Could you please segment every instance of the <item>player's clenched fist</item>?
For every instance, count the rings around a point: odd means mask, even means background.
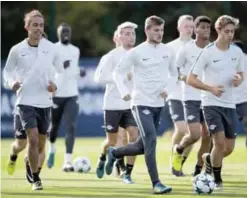
[[[221,86],[212,87],[211,90],[211,94],[212,92],[215,96],[219,97],[223,94],[221,93],[224,93],[225,89],[224,90],[224,86],[223,86],[219,85]]]
[[[122,98],[124,101],[128,101],[131,100],[131,96],[128,94]]]
[[[167,95],[168,94],[164,91],[159,95],[164,99],[166,99]]]
[[[48,88],[48,92],[54,93],[57,89],[57,86],[51,81],[49,81],[49,84],[47,90]]]
[[[13,91],[17,91],[21,86],[21,83],[16,81],[16,83],[15,81],[12,85],[12,89]]]

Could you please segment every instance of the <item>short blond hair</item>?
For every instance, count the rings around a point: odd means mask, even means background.
[[[123,23],[118,26],[116,32],[119,36],[120,35],[123,29],[128,28],[133,28],[134,29],[138,28],[138,25],[132,22],[127,21]]]
[[[40,17],[44,19],[44,17],[42,13],[38,10],[33,10],[25,14],[24,20],[25,26],[26,27],[30,25],[31,19],[33,17]]]
[[[216,21],[215,24],[215,29],[221,29],[228,25],[229,24],[231,24],[235,26],[235,28],[238,28],[239,26],[239,19],[232,17],[228,15],[224,15],[220,16]]]
[[[178,20],[177,23],[177,25],[178,29],[185,20],[192,21],[194,20],[193,16],[189,15],[181,15]]]
[[[165,20],[164,20],[160,17],[154,15],[152,16],[151,16],[147,18],[146,17],[145,24],[145,28],[149,29],[151,27],[156,25],[160,25],[165,24]]]

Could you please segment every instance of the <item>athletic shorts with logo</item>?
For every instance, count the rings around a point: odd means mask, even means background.
[[[25,105],[18,105],[17,108],[17,112],[20,117],[21,124],[23,129],[25,130],[34,128],[38,128],[39,135],[40,134],[46,135],[48,130],[49,125],[50,125],[51,110],[50,106],[49,108],[39,108],[31,106]]]
[[[188,124],[193,123],[200,123],[204,122],[204,119],[201,105],[201,101],[189,100],[188,101],[184,101],[183,103],[184,105],[184,109],[185,119]]]
[[[173,121],[174,122],[183,121],[185,120],[184,115],[184,110],[182,101],[178,100],[169,100],[168,103],[169,107],[169,111],[171,118]]]
[[[105,132],[110,133],[114,133],[118,132],[118,128],[121,127],[125,129],[130,126],[137,126],[131,111],[132,110],[128,109],[126,110],[105,110],[104,113],[104,124]]]
[[[236,109],[232,108],[228,108],[216,106],[203,106],[203,111],[204,117],[208,130],[211,134],[214,134],[219,132],[224,131],[225,135],[226,138],[231,139],[235,139],[237,135],[236,131],[237,121],[237,114]]]

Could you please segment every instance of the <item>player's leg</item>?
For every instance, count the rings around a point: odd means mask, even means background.
[[[208,129],[211,134],[213,146],[210,155],[205,154],[206,162],[210,161],[211,163],[212,168],[216,185],[216,189],[218,189],[222,188],[222,179],[221,175],[222,163],[224,155],[225,143],[225,130],[226,128],[224,120],[224,113],[225,115],[224,109],[226,108],[210,106],[205,106],[207,107],[203,107],[204,119],[205,117],[206,124]],[[207,162],[206,165],[207,167]]]
[[[172,161],[173,172],[175,173],[179,173],[181,171],[183,163],[183,154],[186,150],[188,147],[190,151],[191,149],[193,144],[199,140],[201,136],[201,123],[200,125],[201,119],[201,111],[200,107],[201,103],[200,101],[185,101],[184,104],[185,114],[189,133],[188,133],[184,136],[179,144],[174,147],[174,151]]]
[[[38,133],[39,135],[38,129],[38,125],[36,117],[37,112],[35,107],[23,105],[18,105],[18,113],[19,113],[23,128],[26,130],[27,139],[28,143],[27,152],[28,159],[32,173],[33,180],[34,182],[32,188],[34,190],[42,190],[43,188],[38,172],[38,167],[39,147],[39,142]]]
[[[185,122],[183,106],[182,102],[178,100],[171,100],[168,102],[169,106],[169,110],[172,120],[174,124],[174,132],[172,138],[172,154],[171,159],[172,161],[174,146],[180,143],[182,139],[188,132],[187,123]],[[184,149],[181,160],[182,165],[184,164],[192,148],[192,146],[185,149]],[[181,176],[185,175],[182,173],[182,166],[180,170],[181,171],[176,171],[171,165],[172,173],[173,175],[177,176]]]
[[[160,182],[157,168],[156,157],[156,147],[157,139],[156,137],[157,127],[160,120],[160,116],[162,112],[162,108],[156,108],[141,106],[134,106],[133,111],[132,111],[139,129],[143,142],[144,148],[145,160],[149,175],[153,185],[153,192],[156,194],[161,194],[170,192],[173,189],[169,187],[164,185]]]
[[[124,128],[119,127],[118,132],[117,142],[115,147],[117,148],[122,147],[128,144],[128,139],[127,134]],[[122,171],[122,173],[124,172],[126,167],[125,165],[124,156],[123,158],[117,159],[117,161],[115,163],[114,167],[115,171],[114,169],[113,171],[116,176],[120,176]]]
[[[27,140],[25,139],[15,139],[13,143],[11,144],[11,148],[10,155],[7,165],[7,171],[8,175],[13,175],[15,171],[16,163],[18,156],[18,154],[26,148]]]
[[[210,153],[211,145],[212,145],[211,142],[212,142],[211,139],[210,134],[209,134],[206,126],[204,122],[202,122],[201,125],[201,142],[200,147],[197,154],[197,162],[194,171],[193,176],[195,176],[201,173],[202,168],[204,163],[204,161],[202,157],[204,153]],[[213,173],[212,172],[212,169],[210,164],[209,168],[211,168],[205,171],[209,174]]]
[[[25,130],[23,130],[20,119],[19,115],[15,114],[14,117],[14,122],[15,138],[14,142],[11,145],[10,156],[7,165],[7,172],[9,175],[13,175],[15,171],[16,163],[17,158],[19,153],[26,148],[26,145],[27,143]]]
[[[79,112],[79,105],[77,102],[77,97],[73,97],[69,99],[68,99],[64,107],[64,118],[67,129],[66,133],[65,134],[65,138],[66,152],[64,158],[64,160],[63,171],[68,172],[73,171],[72,160],[72,156],[74,145],[75,137],[76,123]]]
[[[96,173],[98,178],[102,178],[104,174],[105,165],[106,157],[106,153],[107,149],[111,146],[115,146],[117,141],[118,134],[119,122],[121,118],[122,114],[121,111],[117,111],[105,110],[104,115],[104,125],[106,134],[106,138],[102,145],[101,152],[101,154],[99,158],[98,163],[96,170]]]
[[[138,135],[138,129],[134,118],[132,114],[131,110],[127,110],[124,115],[120,122],[120,124],[124,124],[123,125],[126,129],[128,133],[128,142],[129,144],[133,144],[137,139]],[[124,176],[124,182],[128,184],[132,184],[133,182],[131,178],[131,174],[133,169],[136,157],[137,156],[128,156],[127,159],[126,171],[125,172],[123,178]]]
[[[28,161],[28,157],[26,156],[24,159],[26,170],[26,178],[29,183],[33,183],[32,172]],[[43,166],[45,159],[45,149],[43,149],[39,155],[38,171],[39,176],[41,171],[41,170]],[[40,140],[40,137],[39,138]]]
[[[48,131],[49,137],[49,148],[48,153],[47,166],[48,168],[52,168],[54,166],[55,160],[55,151],[56,153],[55,142],[57,138],[59,128],[63,114],[63,113],[65,98],[53,98],[53,106],[51,112],[51,119],[50,126]]]

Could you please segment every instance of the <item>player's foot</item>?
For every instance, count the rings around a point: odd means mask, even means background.
[[[106,164],[105,168],[107,176],[108,174],[109,176],[112,172],[114,163],[116,160],[117,159],[113,156],[113,152],[114,148],[113,147],[109,147],[108,150],[108,155]]]
[[[32,184],[32,190],[43,190],[43,187],[41,181],[40,180],[35,182]]]
[[[126,184],[134,184],[134,182],[132,180],[130,175],[124,174],[123,177],[123,182]]]
[[[168,193],[172,191],[172,188],[168,186],[164,185],[163,184],[159,182],[159,183],[156,184],[153,188],[153,193],[156,194],[163,194]]]
[[[8,175],[13,175],[15,171],[16,165],[16,161],[12,161],[9,159],[7,166],[7,171]]]
[[[33,179],[31,169],[29,165],[28,159],[26,156],[24,159],[26,170],[26,178],[29,183],[33,183]]]
[[[104,176],[105,162],[106,161],[99,160],[98,165],[96,171],[97,176],[98,178],[102,178]]]
[[[55,153],[53,152],[49,152],[47,162],[47,166],[48,168],[52,168],[54,165],[55,157]]]
[[[113,171],[114,176],[116,177],[120,177],[121,169],[120,171],[120,166],[117,161],[115,161]]]
[[[178,145],[175,145],[174,148],[172,159],[172,169],[174,169],[174,171],[179,172],[181,172],[182,168],[182,159],[183,159],[181,154],[178,153],[176,149]]]
[[[212,174],[212,167],[210,157],[210,153],[204,153],[202,156],[202,158],[204,162],[206,169],[206,171],[204,171],[208,174]]]
[[[215,188],[213,189],[218,190],[222,190],[223,188],[223,183],[221,182],[215,182]]]
[[[74,169],[72,165],[68,162],[64,164],[62,168],[63,171],[66,172],[74,172]]]
[[[181,171],[176,171],[172,166],[172,174],[177,177],[184,177],[185,176],[183,172]]]

